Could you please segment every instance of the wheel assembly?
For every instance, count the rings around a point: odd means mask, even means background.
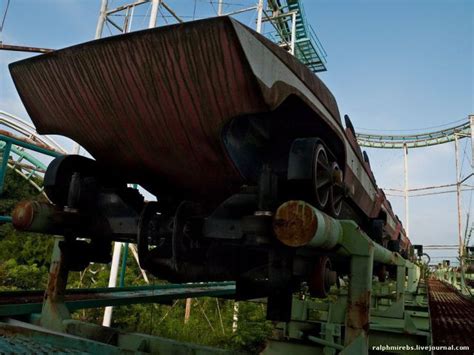
[[[318,208],[322,209],[326,208],[329,199],[332,182],[331,171],[326,150],[322,144],[317,144],[314,154],[313,178],[315,201]]]
[[[142,269],[148,269],[150,246],[152,242],[154,236],[159,227],[158,222],[159,210],[159,206],[157,202],[149,202],[145,204],[145,205],[140,215],[138,224],[137,233],[137,248],[139,259],[140,265]]]
[[[315,264],[308,284],[309,288],[310,295],[314,297],[321,298],[327,297],[331,286],[337,283],[337,273],[331,270],[331,264],[330,259],[326,256],[322,256],[318,258]]]
[[[92,177],[97,178],[98,173],[96,163],[95,161],[85,157],[77,155],[64,155],[53,160],[46,171],[43,184],[46,194],[51,202],[61,207],[68,205],[68,199],[71,189],[71,183],[75,181],[75,185],[84,184],[88,177]],[[81,182],[78,181],[80,176]],[[79,186],[78,190],[82,190]],[[77,191],[76,194],[81,193]]]
[[[186,255],[195,245],[198,242],[192,238],[193,230],[199,231],[199,229],[203,227],[199,224],[199,220],[195,217],[203,214],[203,210],[199,204],[189,201],[182,201],[176,211],[173,224],[172,241],[172,254],[173,264],[176,270],[178,270],[180,262],[186,259]]]

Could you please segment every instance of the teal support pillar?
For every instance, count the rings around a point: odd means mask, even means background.
[[[121,270],[120,274],[119,287],[124,287],[125,281],[126,267],[128,254],[129,248],[129,243],[123,243],[124,251],[122,259]]]
[[[407,261],[407,272],[408,276],[407,287],[407,292],[412,294],[416,292],[419,283],[420,277],[420,269],[418,265],[412,263]]]
[[[405,295],[406,273],[406,269],[405,265],[403,265],[399,264],[398,266],[397,264],[397,279],[396,290],[397,296],[396,294],[397,301],[400,305],[400,312],[399,316],[403,318],[404,306]]]
[[[352,221],[340,221],[344,232],[341,244],[344,251],[340,251],[350,255],[350,276],[346,315],[345,323],[346,329],[344,342],[345,348],[342,353],[346,354],[357,353],[363,354],[368,352],[368,333],[370,321],[370,315],[372,282],[374,255],[375,250],[374,245],[368,238],[361,237],[361,232],[358,226]]]
[[[2,161],[0,167],[0,195],[3,194],[4,183],[5,181],[5,177],[8,167],[8,161],[10,154],[12,146],[12,143],[8,142],[6,142],[3,148],[2,157]]]

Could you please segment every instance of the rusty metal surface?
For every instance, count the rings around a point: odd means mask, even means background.
[[[100,162],[130,181],[139,183],[155,193],[177,191],[188,197],[197,196],[218,199],[242,185],[242,178],[223,148],[220,135],[223,127],[232,117],[268,111],[271,104],[268,100],[284,98],[288,86],[266,89],[264,99],[259,81],[253,74],[235,31],[236,24],[230,18],[216,18],[157,28],[90,42],[11,64],[10,70],[16,86],[24,104],[38,131],[43,134],[60,134],[72,138],[83,146]],[[276,57],[286,61],[339,120],[337,106],[331,92],[307,68],[288,54],[271,44]],[[262,46],[271,46],[257,36],[254,40]],[[208,190],[211,185],[213,193],[210,197]]]
[[[65,135],[80,143],[100,162],[110,167],[112,171],[149,188],[156,193],[174,188],[190,195],[207,195],[209,186],[218,194],[241,184],[241,178],[222,148],[220,139],[221,129],[230,118],[243,114],[264,111],[265,105],[259,94],[257,84],[244,59],[230,21],[213,20],[159,28],[95,41],[12,64],[10,69],[18,91],[39,133],[46,134],[52,133]]]
[[[274,217],[273,226],[275,234],[280,241],[286,245],[294,247],[304,246],[312,240],[318,228],[318,223],[316,215],[313,212],[303,201],[289,201],[278,208]]]
[[[428,281],[429,293],[429,303],[432,329],[433,345],[456,346],[469,346],[471,351],[466,353],[472,354],[474,347],[474,337],[471,335],[474,334],[474,303],[458,294],[455,290],[438,280],[431,279]],[[435,354],[443,354],[444,352],[436,350]],[[454,352],[445,352],[449,354]]]
[[[15,51],[25,52],[42,53],[48,53],[53,51],[53,49],[43,48],[25,46],[11,45],[0,43],[0,50]]]
[[[23,230],[30,226],[33,221],[35,209],[34,211],[34,203],[29,201],[20,201],[15,208],[12,213],[12,221],[13,225],[16,229]]]
[[[60,150],[45,144],[37,139],[35,136],[28,137],[28,138],[20,136],[8,131],[1,129],[0,130],[0,135],[14,139],[24,143],[31,144],[49,151],[60,154],[64,154],[64,152]]]

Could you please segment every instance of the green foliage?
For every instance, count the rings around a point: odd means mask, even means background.
[[[186,300],[177,300],[170,305],[152,304],[140,304],[113,308],[113,326],[131,332],[140,332],[200,344],[255,353],[259,352],[272,329],[271,322],[265,321],[265,305],[251,302],[239,302],[238,327],[236,332],[231,331],[234,312],[234,301],[211,298],[193,299],[189,320],[184,323]],[[54,241],[51,236],[18,232],[9,224],[2,224],[0,228],[0,291],[13,290],[42,289],[46,287],[48,272]],[[5,190],[0,200],[0,215],[10,215],[15,205],[22,199],[45,199],[27,181],[8,170],[5,183]],[[68,288],[88,288],[107,287],[110,267],[102,264],[90,264],[83,272],[69,272]],[[125,280],[125,286],[145,285],[142,275],[133,257],[128,256]],[[103,309],[77,310],[73,315],[74,319],[101,324],[103,315]],[[164,282],[149,276],[152,285]]]
[[[38,288],[39,285],[45,285],[47,280],[47,269],[43,266],[39,266],[35,263],[26,265],[18,264],[15,259],[10,259],[0,265],[0,277],[2,290],[29,289]]]
[[[51,253],[53,245],[53,241],[51,237],[38,234],[28,233],[21,233],[15,230],[11,224],[6,223],[0,226],[0,289],[5,290],[38,289],[44,289],[46,285]],[[44,198],[39,192],[24,179],[10,170],[6,173],[4,191],[0,200],[0,215],[11,215],[14,206],[20,201],[24,199],[32,199],[43,200]]]

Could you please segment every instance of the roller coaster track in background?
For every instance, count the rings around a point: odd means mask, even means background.
[[[466,122],[452,127],[432,132],[407,135],[387,135],[363,133],[356,133],[358,143],[362,147],[374,148],[391,149],[416,148],[425,147],[451,142],[457,138],[471,137],[472,126],[474,118],[471,120],[467,118]]]
[[[37,133],[33,125],[7,112],[0,110],[0,154],[2,158],[0,169],[0,194],[2,193],[7,167],[13,169],[13,171],[21,176],[39,191],[43,191],[39,183],[43,178],[47,164],[38,158],[36,153],[52,157],[56,157],[62,155],[67,154],[67,151],[51,138]]]

